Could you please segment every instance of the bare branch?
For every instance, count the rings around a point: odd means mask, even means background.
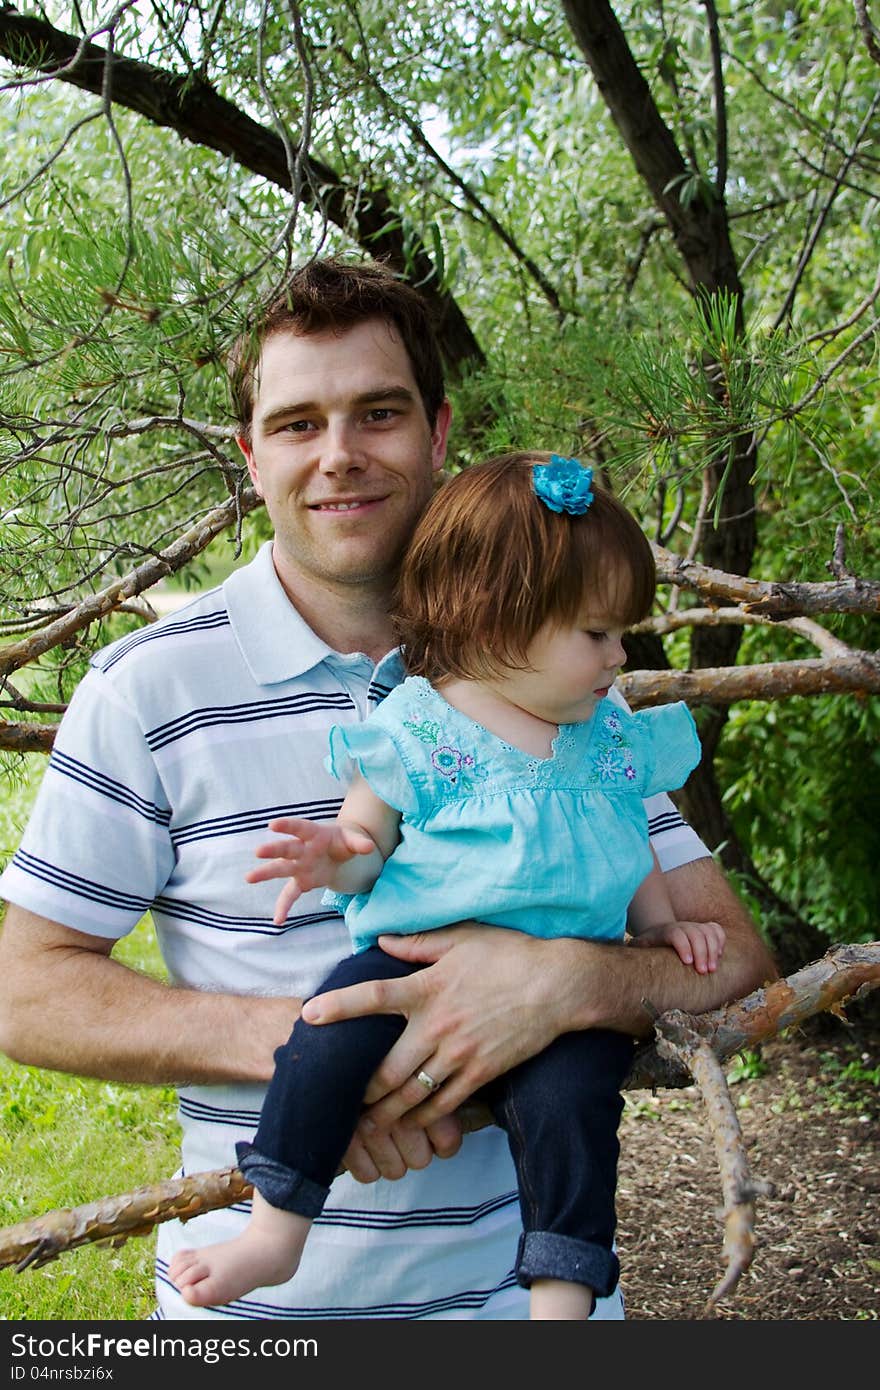
[[[730,574],[677,556],[660,546],[652,544],[660,582],[673,584],[696,591],[706,600],[745,604],[747,611],[769,616],[794,616],[799,614],[843,612],[871,615],[880,612],[880,583],[855,577],[820,583],[762,581]]]
[[[724,1252],[726,1259],[725,1273],[706,1303],[706,1314],[710,1313],[719,1300],[734,1288],[740,1276],[751,1264],[755,1247],[754,1220],[754,1197],[759,1189],[752,1179],[745,1151],[744,1141],[722,1067],[707,1041],[692,1029],[689,1016],[678,1011],[670,1011],[657,1021],[658,1051],[661,1055],[671,1055],[689,1070],[701,1093],[721,1175],[724,1203]],[[761,1183],[761,1190],[772,1193],[773,1188]]]
[[[868,294],[846,319],[830,328],[819,331],[809,336],[806,341],[810,343],[817,341],[830,341],[855,324],[876,302],[880,294],[880,268],[878,272],[871,290]]]
[[[846,533],[843,523],[838,523],[835,533],[832,558],[826,566],[836,579],[850,579],[852,576],[846,565],[845,551],[846,547]]]
[[[262,504],[262,500],[252,488],[245,488],[239,498],[233,498],[210,512],[154,557],[82,601],[69,612],[29,638],[0,648],[0,677],[27,664],[60,643],[65,641],[160,580],[180,569],[209,545],[214,538],[233,523],[239,515],[245,515]]]
[[[0,750],[21,753],[37,752],[47,754],[51,752],[58,725],[18,723],[2,721],[0,725]]]
[[[624,298],[629,298],[635,287],[643,263],[647,254],[650,244],[656,233],[662,230],[665,224],[660,219],[653,219],[648,225],[643,228],[640,234],[637,248],[627,262],[625,279],[623,285]]]
[[[865,134],[871,127],[880,99],[880,92],[877,92],[864,117],[854,140],[834,178],[833,183],[823,206],[818,215],[794,273],[791,284],[772,326],[773,331],[777,330],[789,315],[801,281],[818,243],[826,221],[843,184],[845,178],[854,161],[860,144]]]
[[[106,1242],[115,1249],[132,1236],[149,1235],[157,1223],[176,1218],[186,1220],[203,1212],[225,1207],[250,1197],[253,1190],[236,1168],[194,1175],[191,1179],[176,1179],[142,1188],[116,1198],[107,1198],[75,1208],[55,1211],[19,1226],[36,1228],[32,1238],[25,1234],[26,1249],[23,1254],[13,1253],[4,1261],[3,1252],[12,1252],[21,1237],[13,1235],[14,1227],[5,1232],[6,1241],[0,1240],[0,1265],[15,1263],[17,1271],[46,1264],[64,1250],[90,1242]]]
[[[708,704],[722,706],[742,700],[776,700],[797,695],[880,693],[880,655],[868,652],[852,651],[851,656],[714,668],[647,670],[621,674],[616,683],[633,709],[682,699],[691,705]]]
[[[813,1015],[827,1011],[843,1017],[842,1007],[847,999],[855,999],[880,986],[880,940],[833,946],[822,956],[781,980],[777,980],[724,1007],[691,1017],[690,1025],[709,1041],[715,1054],[722,1062],[803,1022]],[[646,1043],[638,1049],[626,1088],[676,1087],[691,1084],[687,1070],[663,1060],[652,1043]]]
[[[728,163],[728,137],[725,95],[718,16],[714,0],[702,0],[707,16],[712,62],[714,99],[716,124],[716,164],[715,193],[719,201],[723,201],[726,187]]]
[[[707,704],[722,706],[745,700],[774,700],[794,696],[880,693],[880,655],[847,649],[847,657],[837,655],[821,660],[807,660],[715,668],[646,670],[620,674],[617,684],[632,708],[638,709],[681,699],[692,705]],[[0,750],[49,752],[58,726],[0,723]],[[21,658],[22,652],[37,648],[35,639],[17,645],[19,659],[15,670],[31,657]],[[95,613],[86,622],[104,614]]]
[[[867,0],[854,0],[855,12],[859,28],[863,36],[868,53],[876,63],[880,64],[880,42],[878,42],[878,33],[870,18]]]
[[[699,608],[679,609],[649,618],[629,629],[630,633],[636,635],[647,633],[663,635],[691,626],[721,626],[726,625],[771,627],[791,630],[804,637],[827,655],[847,658],[856,655],[855,650],[815,622],[803,617],[784,620],[776,619],[735,607],[731,608]]]

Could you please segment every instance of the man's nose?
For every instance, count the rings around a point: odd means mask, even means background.
[[[320,455],[319,464],[320,471],[328,474],[347,473],[353,470],[361,470],[365,465],[365,460],[356,443],[352,427],[346,421],[330,422],[326,430]]]

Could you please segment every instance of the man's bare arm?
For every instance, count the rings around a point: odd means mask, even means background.
[[[266,1083],[273,1073],[273,1051],[287,1039],[301,1007],[298,999],[245,996],[174,988],[132,970],[111,958],[112,941],[75,930],[10,904],[0,936],[0,1049],[17,1062],[68,1073],[143,1084],[205,1084]],[[410,1169],[425,1167],[434,1156],[451,1157],[461,1145],[461,1126],[450,1116],[427,1128],[407,1122],[385,1131],[359,1130],[353,1137],[343,1163],[360,1182],[400,1178]]]
[[[300,1001],[177,989],[139,973],[110,958],[114,942],[78,931],[9,904],[0,938],[0,1048],[18,1062],[102,1079],[155,1084],[266,1082],[272,1075],[274,1049],[286,1040],[298,1014]]]
[[[702,976],[684,964],[666,947],[643,947],[627,955],[628,978],[623,997],[619,1002],[620,1018],[606,1025],[643,1035],[651,1030],[651,1019],[641,1004],[644,999],[659,1013],[673,1007],[697,1014],[742,997],[779,975],[775,964],[747,910],[714,860],[704,857],[663,874],[676,916],[696,921],[717,920],[726,931],[725,948],[714,973]]]
[[[545,941],[504,929],[465,925],[409,937],[381,938],[382,947],[400,958],[428,963],[428,968],[402,980],[375,981],[326,994],[304,1006],[304,1017],[311,1022],[327,1022],[368,1013],[397,1012],[408,1018],[408,1026],[379,1068],[367,1094],[373,1120],[383,1127],[411,1109],[414,1117],[427,1124],[459,1107],[482,1085],[543,1048],[563,1032],[601,1026],[642,1036],[651,1031],[652,1013],[675,1007],[698,1013],[744,995],[776,975],[775,966],[742,904],[712,859],[701,858],[666,874],[675,913],[692,920],[718,920],[728,935],[718,971],[705,976],[684,965],[670,947],[635,947],[568,939]],[[413,1078],[421,1068],[442,1085],[427,1101],[422,1084]]]

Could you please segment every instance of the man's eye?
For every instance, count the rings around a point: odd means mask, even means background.
[[[378,407],[368,411],[368,417],[371,421],[381,423],[385,422],[391,419],[395,413],[390,407]]]

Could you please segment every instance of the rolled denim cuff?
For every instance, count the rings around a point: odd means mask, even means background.
[[[276,1208],[297,1213],[312,1219],[318,1216],[323,1208],[329,1189],[261,1153],[251,1143],[237,1142],[236,1151],[240,1171],[256,1188],[267,1203]]]
[[[619,1262],[615,1252],[595,1243],[585,1242],[569,1236],[548,1232],[527,1232],[520,1236],[516,1267],[518,1283],[529,1288],[535,1279],[549,1278],[587,1285],[599,1297],[609,1297],[619,1282]]]

